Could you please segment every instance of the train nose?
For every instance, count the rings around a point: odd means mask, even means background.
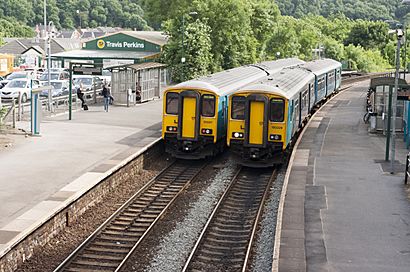
[[[251,148],[250,151],[250,158],[253,159],[257,159],[261,156],[260,155],[259,149],[255,148]]]
[[[183,141],[183,148],[182,146],[183,151],[189,152],[190,150],[191,152],[193,145],[192,147],[192,142],[190,141]]]

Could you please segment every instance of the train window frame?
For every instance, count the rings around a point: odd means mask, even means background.
[[[231,118],[234,120],[245,120],[245,115],[246,101],[246,97],[244,96],[233,96],[231,102]],[[243,113],[242,118],[238,118],[236,114],[234,117],[235,108],[234,103],[236,99],[241,99],[243,103]]]
[[[177,92],[168,92],[166,95],[166,114],[174,115],[178,115],[179,113],[179,98],[180,94]],[[170,110],[170,106],[171,104],[169,100],[169,95],[176,95],[176,99],[175,98],[175,97],[172,99],[176,100],[176,109],[174,111],[173,107],[171,112]]]
[[[204,117],[214,117],[215,115],[216,99],[215,95],[209,94],[203,94],[201,97],[201,116]],[[204,112],[204,101],[208,101],[203,98],[206,96],[212,97],[213,103],[212,112]]]
[[[283,123],[285,119],[285,100],[281,98],[271,98],[269,101],[269,121],[272,122],[279,123]],[[283,102],[282,103],[282,108],[281,119],[275,118],[277,119],[272,118],[272,103],[274,100]]]

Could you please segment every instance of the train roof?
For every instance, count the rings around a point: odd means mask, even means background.
[[[272,61],[267,61],[255,64],[252,65],[260,68],[264,70],[269,74],[272,74],[277,72],[285,67],[289,67],[299,65],[305,64],[307,62],[298,59],[296,58],[289,58],[285,59],[281,59]]]
[[[313,61],[304,64],[298,65],[301,67],[308,70],[308,71],[312,72],[317,75],[320,75],[325,73],[332,69],[341,68],[342,64],[339,62],[332,59],[322,59]]]
[[[242,88],[236,93],[251,92],[259,92],[275,94],[279,95],[287,99],[289,99],[296,95],[301,89],[314,79],[314,75],[310,72],[305,69],[298,67],[294,67],[290,68],[287,68],[280,71],[271,75],[265,77],[261,80],[259,80]]]
[[[198,89],[210,91],[218,95],[227,95],[250,83],[262,78],[267,75],[281,70],[286,67],[298,65],[305,62],[295,58],[284,59],[273,61],[269,61],[235,68],[215,73],[211,75],[202,77],[185,82],[183,82],[167,89],[167,90],[184,89],[190,90],[191,89]]]

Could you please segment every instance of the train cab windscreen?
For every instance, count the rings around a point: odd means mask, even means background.
[[[284,104],[285,104],[283,99],[278,99],[274,98],[270,100],[270,121],[273,122],[283,122],[284,120]]]
[[[166,98],[166,113],[169,114],[177,115],[178,113],[178,104],[179,94],[174,92],[168,92]]]
[[[232,111],[231,115],[232,119],[240,120],[244,120],[245,114],[245,97],[243,96],[236,96],[232,97]]]
[[[202,116],[207,117],[213,117],[215,114],[215,96],[211,95],[203,95],[202,97],[201,114]]]

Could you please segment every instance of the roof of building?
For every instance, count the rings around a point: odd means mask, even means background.
[[[44,40],[37,38],[23,38],[21,39],[15,39],[10,41],[6,44],[0,48],[0,53],[12,54],[17,55],[21,54],[26,51],[30,48],[38,46],[44,51]],[[81,44],[80,40],[73,39],[53,38],[50,43],[51,45],[51,51],[56,53],[81,48]]]
[[[128,51],[106,50],[73,50],[69,51],[57,53],[50,55],[53,57],[73,59],[131,59],[142,59],[150,57],[154,57],[156,55],[160,53],[156,52],[140,52]]]
[[[135,64],[121,65],[113,67],[110,67],[110,69],[117,70],[131,69],[134,70],[142,70],[156,68],[167,66],[165,64],[154,62],[145,62],[143,63]]]
[[[168,37],[161,32],[159,31],[119,31],[121,32],[111,33],[110,34],[103,36],[106,37],[118,34],[120,33],[134,37],[138,39],[144,40],[149,42],[155,44],[162,46],[166,44],[167,42]]]

